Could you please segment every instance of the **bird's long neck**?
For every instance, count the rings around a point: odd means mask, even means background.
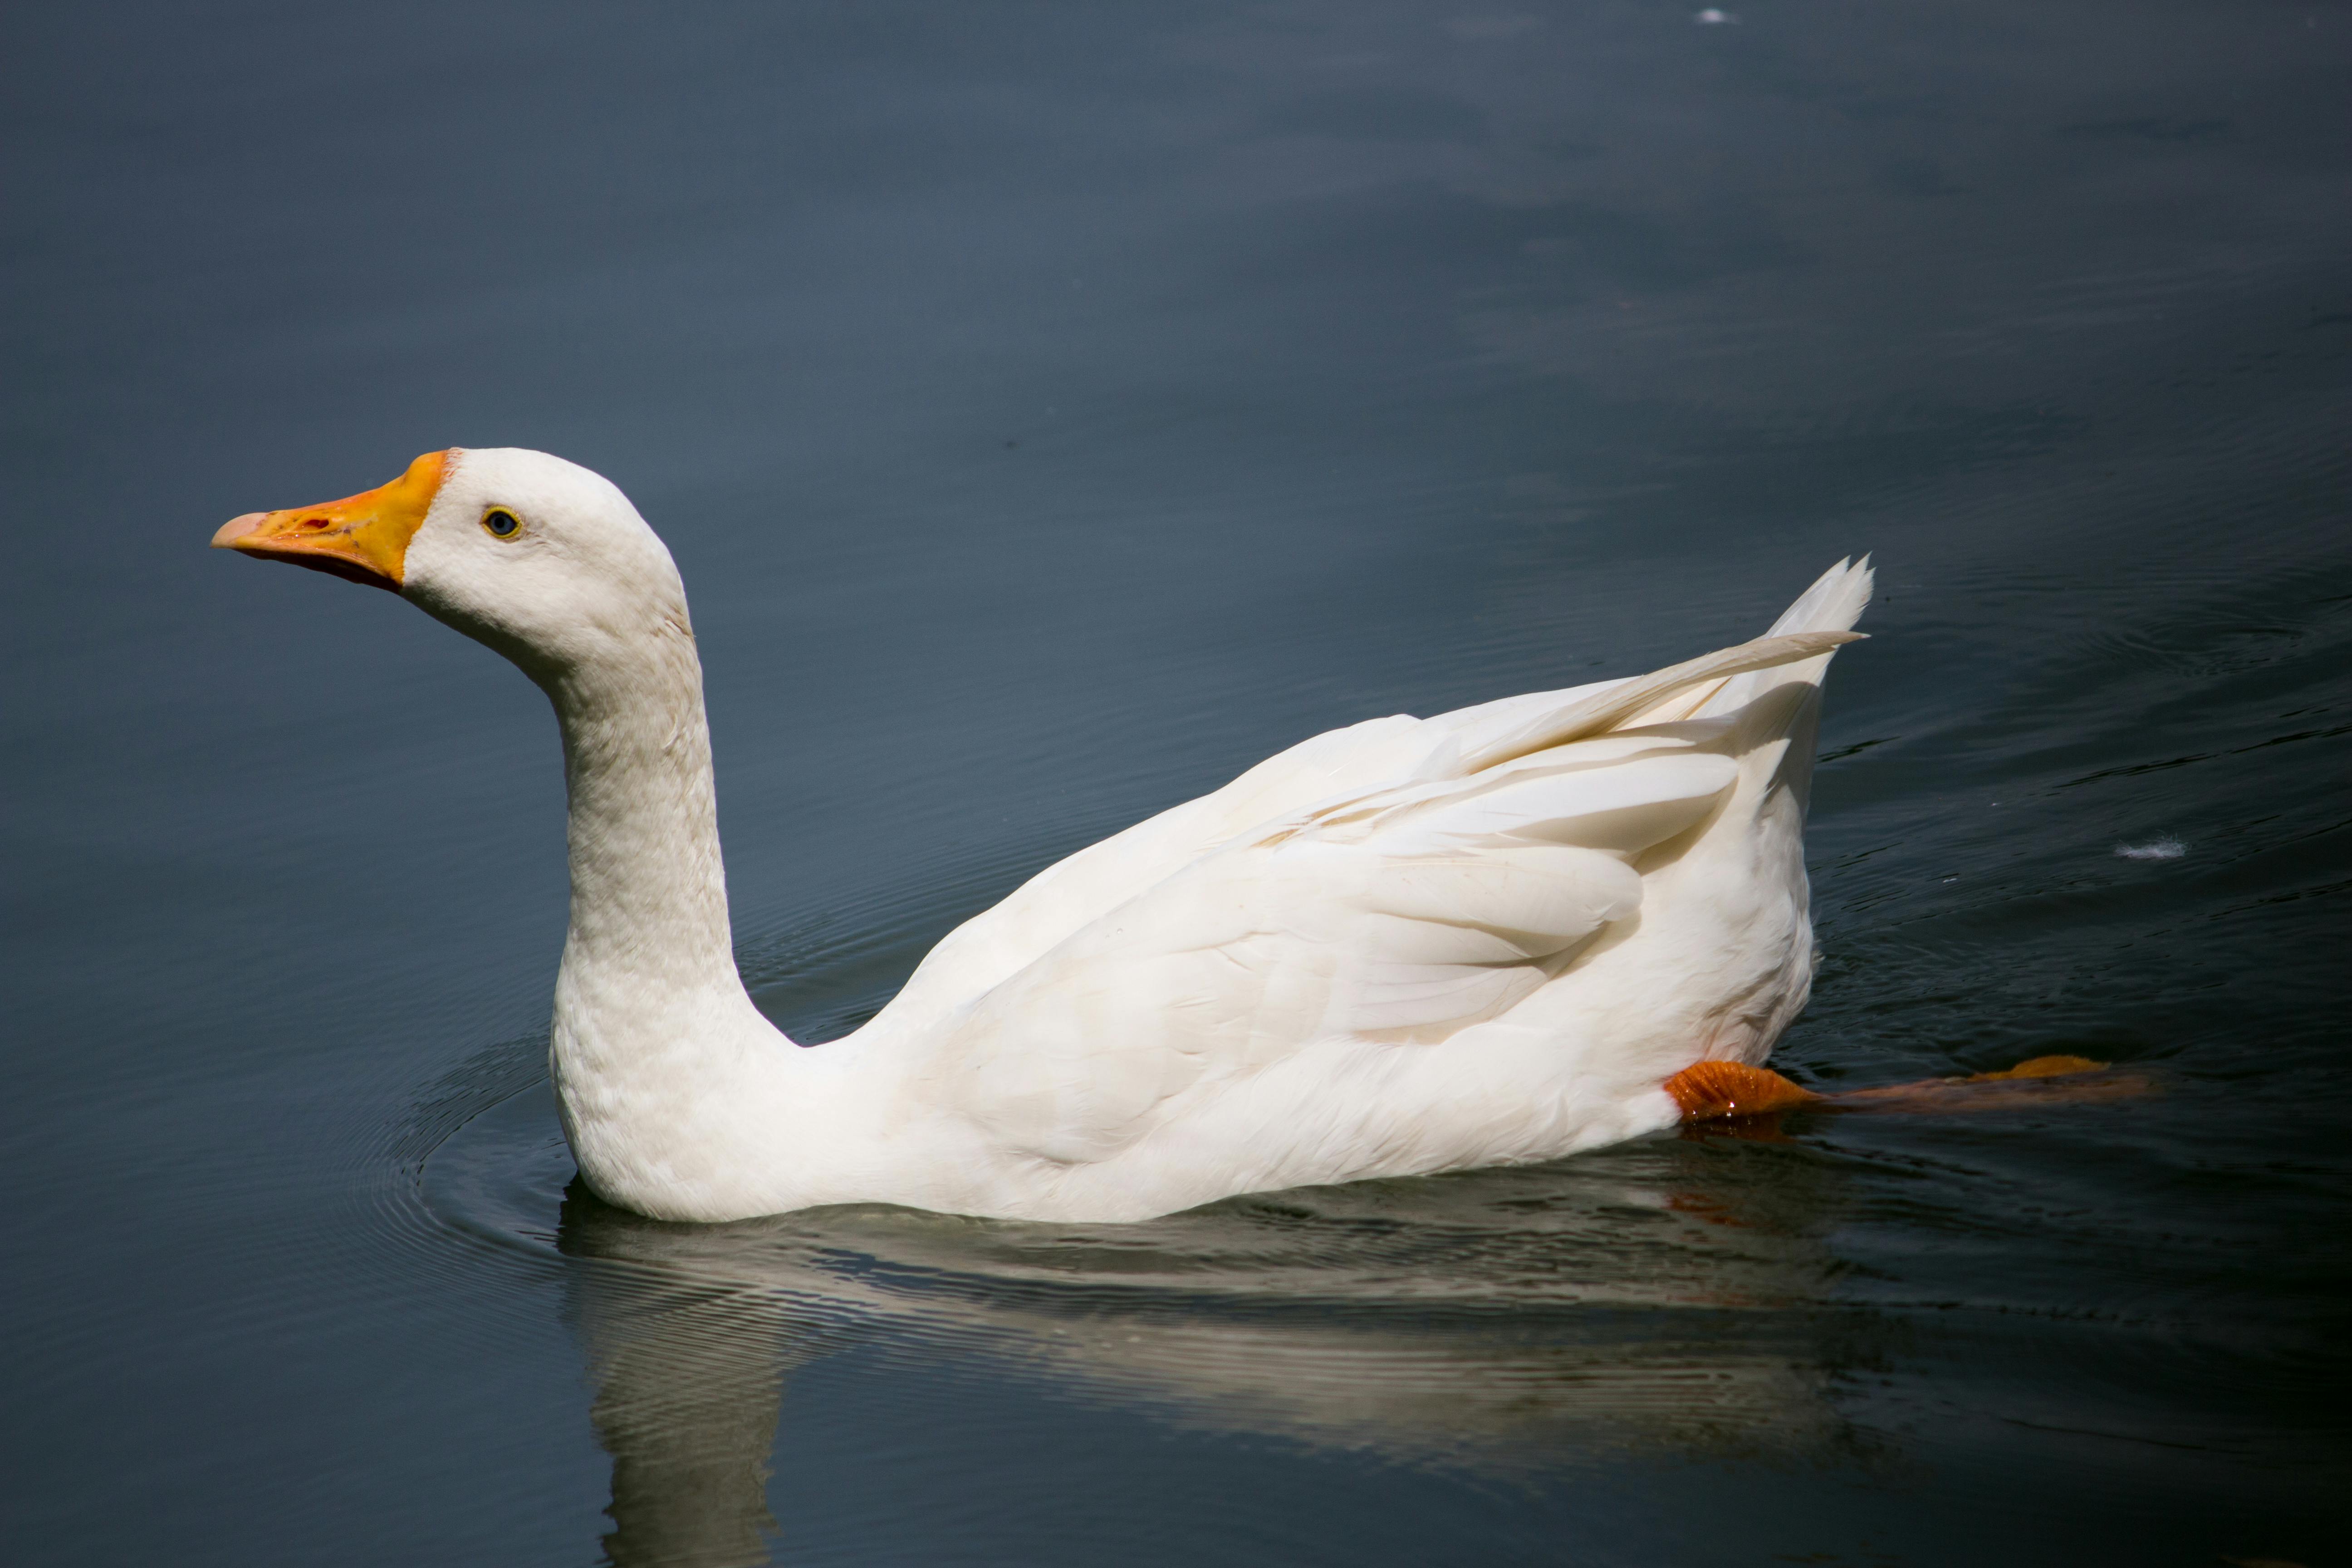
[[[571,907],[564,969],[583,969],[640,991],[739,989],[716,816],[711,756],[698,663],[690,635],[667,628],[627,659],[557,676],[546,682],[562,726],[566,773]]]
[[[584,1176],[607,1199],[662,1217],[688,1217],[748,1173],[731,1117],[781,1088],[798,1056],[750,1002],[734,965],[700,672],[690,633],[671,624],[595,664],[541,676],[562,723],[569,806],[570,925],[555,999],[550,1065],[567,1135]]]

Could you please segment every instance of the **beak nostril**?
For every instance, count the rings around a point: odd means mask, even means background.
[[[303,521],[299,526],[306,529],[318,530],[329,527],[330,520],[323,518],[310,518]]]

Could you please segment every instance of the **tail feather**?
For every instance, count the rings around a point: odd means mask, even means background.
[[[1764,633],[1766,638],[1812,634],[1850,632],[1871,599],[1874,576],[1867,554],[1859,562],[1843,559],[1822,574]],[[1829,663],[1825,656],[1737,675],[1706,686],[1693,688],[1638,713],[1631,723],[1644,724],[1725,715],[1745,708],[1776,688],[1797,681],[1818,685]]]
[[[1805,631],[1849,630],[1857,623],[1871,596],[1875,575],[1867,554],[1859,561],[1842,560],[1822,574],[1780,616],[1765,635],[1776,636]]]
[[[1843,560],[1815,581],[1776,621],[1766,636],[1852,631],[1872,599],[1875,576],[1866,553],[1859,562]],[[1777,687],[1797,680],[1818,686],[1827,669],[1827,658],[1735,677],[1697,710],[1703,715],[1727,714],[1748,705]]]
[[[1871,597],[1873,575],[1866,557],[1859,563],[1843,559],[1817,580],[1759,638],[1644,676],[1506,699],[1443,715],[1433,721],[1453,733],[1458,747],[1432,757],[1423,767],[1427,777],[1458,777],[1524,754],[1604,731],[1730,712],[1788,681],[1817,683],[1834,647],[1861,635],[1850,630]]]
[[[1857,633],[1832,630],[1761,638],[1712,653],[1596,692],[1589,698],[1492,736],[1464,752],[1458,765],[1465,775],[1527,754],[1644,721],[1659,703],[1675,701],[1692,687],[1717,684],[1727,676],[1738,678],[1748,672],[1769,674],[1779,668],[1823,661],[1837,647],[1863,637]]]

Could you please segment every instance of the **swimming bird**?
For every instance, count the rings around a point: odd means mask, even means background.
[[[800,1049],[753,1005],[734,964],[698,657],[682,581],[666,547],[618,488],[583,467],[528,449],[428,452],[390,484],[333,503],[239,516],[213,544],[390,589],[513,661],[550,697],[561,726],[569,810],[570,925],[555,986],[549,1065],[565,1134],[587,1185],[606,1201],[661,1220],[722,1221],[855,1201],[1034,1220],[1138,1220],[1254,1191],[1551,1159],[1709,1115],[1772,1110],[1813,1097],[1759,1065],[1806,1000],[1814,963],[1801,837],[1822,673],[1872,595],[1868,561],[1831,567],[1761,637],[1643,676],[1505,699],[1431,718],[1381,717],[1308,739],[1234,779],[1052,866],[940,942],[886,1009],[847,1037]]]

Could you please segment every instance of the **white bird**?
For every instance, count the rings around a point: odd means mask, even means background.
[[[570,926],[554,995],[550,1071],[579,1172],[606,1201],[663,1220],[720,1221],[853,1201],[1044,1220],[1139,1220],[1251,1191],[1549,1159],[1664,1129],[1687,1114],[1759,1109],[1806,1096],[1758,1064],[1806,1001],[1814,961],[1801,838],[1822,672],[1871,596],[1868,563],[1832,567],[1759,638],[1643,677],[1502,700],[1433,718],[1378,718],[1305,741],[1234,779],[1049,868],[938,944],[887,1007],[847,1038],[798,1049],[751,1002],[733,963],[698,659],[681,580],[665,546],[616,487],[580,466],[526,449],[427,453],[392,484],[332,504],[238,517],[213,543],[389,587],[518,664],[551,698],[562,728],[569,805]]]

